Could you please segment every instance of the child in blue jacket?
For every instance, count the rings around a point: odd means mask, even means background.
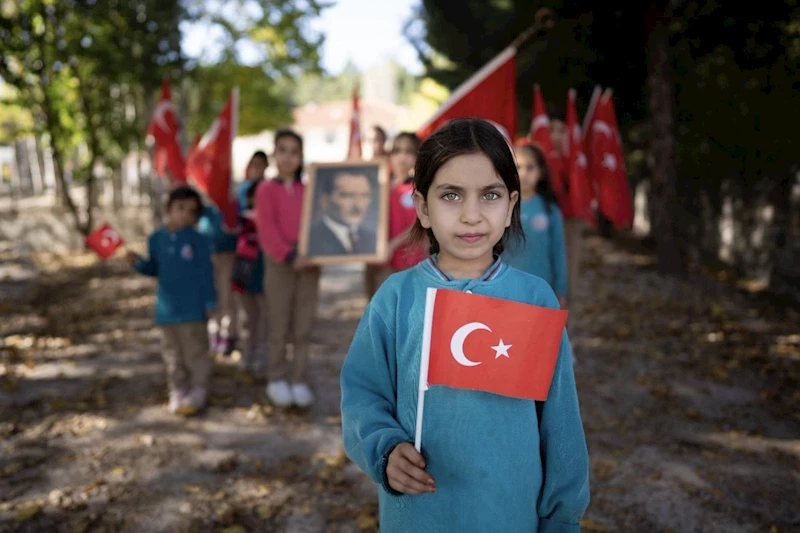
[[[166,206],[166,224],[148,237],[148,258],[143,258],[132,252],[127,255],[137,272],[158,278],[155,320],[162,330],[164,346],[162,353],[166,366],[169,391],[168,411],[189,414],[202,410],[206,404],[212,362],[210,358],[206,322],[207,318],[216,308],[216,295],[208,241],[194,229],[203,206],[199,195],[193,188],[182,186],[171,191]]]
[[[563,336],[547,400],[536,402],[471,390],[436,387],[427,390],[421,454],[414,447],[426,291],[429,287],[464,291],[557,309],[557,298],[546,281],[508,266],[500,257],[508,241],[522,234],[519,205],[520,183],[513,156],[505,138],[493,124],[477,119],[457,119],[444,126],[423,143],[417,159],[414,180],[418,219],[412,236],[417,243],[427,238],[432,256],[412,268],[390,276],[370,302],[360,322],[341,372],[343,438],[346,452],[379,486],[380,529],[386,533],[580,532],[579,520],[589,503],[589,463],[566,331]]]

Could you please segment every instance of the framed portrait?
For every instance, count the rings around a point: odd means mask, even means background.
[[[352,262],[380,263],[386,260],[388,242],[388,218],[389,176],[385,163],[378,161],[350,161],[339,163],[312,164],[308,168],[308,179],[304,200],[298,253],[317,265]]]

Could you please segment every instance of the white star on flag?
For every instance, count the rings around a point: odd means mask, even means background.
[[[491,347],[496,353],[495,359],[500,358],[498,357],[504,356],[510,358],[508,351],[508,349],[512,347],[512,345],[505,345],[502,339],[500,339],[500,343],[496,346]]]
[[[613,172],[616,170],[617,164],[616,159],[613,154],[609,153],[605,153],[603,159],[602,165],[607,168]]]

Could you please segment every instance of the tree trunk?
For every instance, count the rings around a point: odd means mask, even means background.
[[[676,189],[677,174],[675,162],[674,111],[674,100],[671,70],[668,17],[664,14],[670,2],[651,2],[648,24],[649,35],[647,44],[649,107],[653,131],[650,149],[653,163],[652,174],[653,225],[652,229],[656,244],[659,269],[664,273],[683,274],[685,269],[676,237],[676,219],[678,212]]]
[[[82,82],[78,89],[80,95],[81,107],[87,124],[89,159],[88,171],[86,178],[86,235],[91,231],[94,223],[94,210],[97,204],[95,170],[101,151],[99,140],[93,118],[94,117],[87,96],[88,87],[84,87]]]

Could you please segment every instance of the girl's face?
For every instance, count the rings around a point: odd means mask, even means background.
[[[502,179],[498,176],[490,160],[482,153],[460,155],[451,159],[436,172],[426,198],[416,191],[415,198],[418,217],[423,228],[431,229],[440,246],[439,261],[441,267],[453,273],[469,271],[478,275],[493,263],[493,248],[502,238],[505,230],[511,223],[513,208],[519,198],[516,191],[510,193]]]
[[[515,153],[520,181],[521,190],[523,197],[531,197],[535,192],[536,186],[541,176],[541,170],[536,159],[529,149],[522,148],[516,148]]]
[[[275,148],[274,157],[279,176],[284,179],[294,179],[297,171],[302,166],[302,149],[300,143],[295,139],[291,137],[283,137],[278,140]]]
[[[246,180],[256,180],[262,178],[267,167],[266,161],[263,158],[257,157],[250,160],[246,170]]]
[[[410,175],[416,163],[417,151],[415,144],[408,138],[402,137],[395,142],[390,158],[391,164],[397,178],[403,180]]]

